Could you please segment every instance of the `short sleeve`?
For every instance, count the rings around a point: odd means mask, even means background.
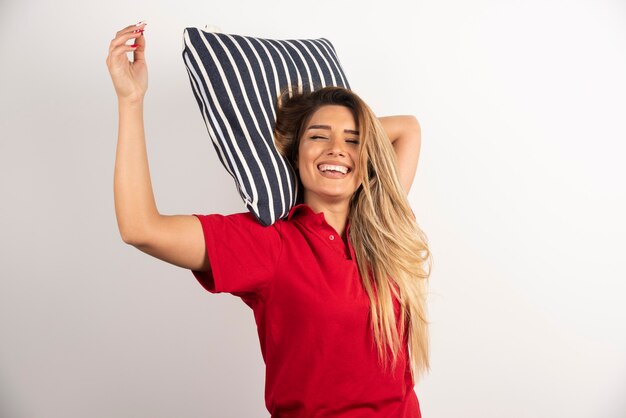
[[[208,272],[192,271],[193,275],[206,290],[212,293],[229,293],[239,296],[249,297],[261,293],[274,276],[282,245],[282,241],[278,225],[262,226],[250,212],[230,215],[221,215],[217,214],[205,215],[193,214],[200,220],[203,230],[207,253],[211,268]]]

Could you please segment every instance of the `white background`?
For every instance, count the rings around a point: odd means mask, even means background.
[[[217,160],[195,101],[181,55],[183,28],[213,24],[228,33],[278,39],[327,37],[334,44],[352,87],[380,115],[413,114],[422,122],[422,153],[410,200],[433,251],[430,304],[433,371],[415,387],[425,418],[626,418],[626,270],[624,266],[626,197],[626,4],[623,0],[335,1],[184,1],[100,2],[3,0],[0,4],[0,414],[3,418],[198,417],[268,417],[264,402],[264,366],[251,310],[232,294],[209,295],[189,272],[148,256],[120,240],[113,206],[113,173],[117,135],[116,98],[105,63],[110,41],[121,27],[145,20],[150,84],[145,103],[145,125],[152,180],[158,207],[162,214],[229,213],[244,211],[233,182]]]

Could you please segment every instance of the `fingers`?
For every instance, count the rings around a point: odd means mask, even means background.
[[[135,45],[138,45],[132,50],[134,50],[133,59],[135,62],[140,61],[145,61],[145,47],[146,43],[145,38],[141,32],[140,36],[135,39]]]
[[[144,29],[147,24],[148,23],[142,22],[140,22],[134,25],[130,25],[117,32],[116,36],[117,35],[123,34],[134,31]]]
[[[132,25],[125,28],[117,32],[116,37],[111,41],[109,51],[111,51],[117,47],[121,45],[126,43],[129,39],[138,38],[142,36],[146,23],[141,22],[140,24],[136,25]]]
[[[145,60],[144,49],[145,51],[145,40],[143,36],[143,32],[147,24],[145,22],[141,22],[135,25],[130,25],[117,32],[115,38],[110,41],[109,54],[107,59],[107,63],[110,64],[111,60],[118,60],[120,56],[128,52],[134,52],[134,60]],[[134,47],[125,43],[134,38],[136,47]]]
[[[126,32],[136,29],[141,28],[141,29],[148,24],[142,21],[134,25],[130,25],[117,32],[117,34],[125,33]]]

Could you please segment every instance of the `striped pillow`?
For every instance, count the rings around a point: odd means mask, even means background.
[[[198,28],[185,28],[183,57],[194,93],[210,137],[222,163],[230,175],[234,178],[240,195],[249,211],[264,225],[269,225],[286,216],[296,201],[299,192],[295,172],[286,159],[279,154],[274,145],[273,134],[276,117],[276,99],[283,88],[296,85],[299,91],[311,91],[327,86],[338,86],[350,88],[331,43],[325,38],[309,40],[273,40],[204,31]]]

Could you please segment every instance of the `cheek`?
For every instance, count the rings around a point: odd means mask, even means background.
[[[301,180],[302,180],[303,176],[305,179],[307,176],[308,168],[307,159],[305,153],[301,152],[300,152],[296,158],[295,163],[295,169],[297,173]]]
[[[299,149],[297,157],[296,156],[297,166],[302,170],[308,169],[308,167],[314,160],[313,155],[313,151],[310,147],[302,146]]]
[[[306,152],[305,148],[302,141],[300,141],[298,145],[297,152],[294,158],[296,168],[298,168],[302,165],[302,161],[305,159],[304,156]]]

